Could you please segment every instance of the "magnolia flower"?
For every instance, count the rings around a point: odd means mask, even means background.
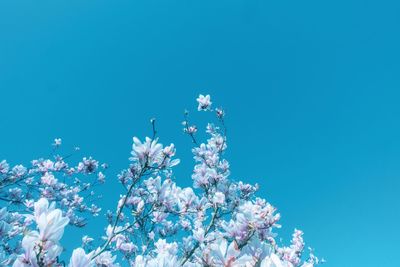
[[[195,134],[197,131],[197,126],[193,125],[191,125],[184,129],[184,131],[190,134]]]
[[[33,234],[29,234],[24,237],[21,244],[23,249],[24,249],[24,254],[18,256],[16,260],[14,262],[13,267],[21,267],[38,266],[37,262],[36,253],[34,249],[36,245],[37,239],[38,241],[38,236],[37,232]]]
[[[16,177],[20,177],[26,174],[27,170],[23,165],[17,165],[12,168],[12,172]]]
[[[24,254],[18,256],[17,259],[14,263],[13,267],[32,266],[50,266],[57,261],[57,257],[62,253],[62,247],[56,242],[49,240],[43,240],[42,236],[39,232],[35,231],[31,231],[26,234],[23,239],[21,245],[24,250]]]
[[[205,95],[203,95],[201,93],[197,99],[198,105],[198,111],[205,111],[209,109],[212,103],[210,100],[210,95],[203,96]]]
[[[178,247],[177,243],[173,242],[174,243],[167,243],[165,239],[160,239],[155,243],[156,251],[159,254],[163,254],[167,253],[172,254],[176,254]]]
[[[119,244],[117,244],[117,248],[121,251],[125,253],[129,254],[137,250],[137,246],[136,246],[131,242],[123,242]]]
[[[218,108],[215,109],[217,117],[220,118],[220,119],[224,117],[225,113],[226,112],[222,109]]]
[[[218,204],[220,205],[224,203],[225,201],[225,194],[221,192],[216,192],[213,197],[213,202],[214,204]]]
[[[240,251],[235,241],[231,242],[229,246],[227,240],[223,238],[219,238],[216,242],[211,244],[205,252],[205,258],[208,264],[212,266],[219,266],[223,267],[228,266],[246,266],[246,264],[252,261],[252,257],[249,255],[241,255]]]
[[[144,257],[140,255],[136,257],[132,267],[175,267],[180,265],[176,256],[177,250],[177,243],[167,243],[165,240],[161,239],[155,243],[156,249],[154,250],[155,254],[156,252],[155,257]]]
[[[81,173],[89,174],[94,173],[97,169],[99,165],[99,162],[95,160],[91,157],[87,158],[85,157],[81,160],[83,161],[79,163],[77,168],[78,172],[83,172]]]
[[[136,211],[138,213],[142,212],[145,204],[143,200],[140,200],[137,206]]]
[[[62,139],[60,138],[55,138],[54,141],[53,145],[57,147],[61,145],[62,143]]]
[[[98,175],[97,181],[100,183],[104,183],[105,181],[105,175],[101,172],[99,172]]]
[[[202,243],[204,241],[205,235],[205,230],[201,227],[199,227],[194,230],[193,231],[193,237],[200,243]]]
[[[94,260],[96,266],[107,267],[117,267],[120,265],[115,263],[114,262],[117,256],[113,256],[110,251],[105,251],[97,256]],[[101,249],[99,248],[95,251],[95,255],[100,252]]]
[[[89,267],[94,266],[94,262],[91,259],[93,252],[88,254],[86,254],[84,250],[82,248],[78,248],[73,251],[68,267]]]
[[[147,137],[146,136],[145,141],[143,144],[137,137],[133,137],[132,156],[130,159],[133,161],[137,161],[143,166],[146,164],[150,166],[151,166],[155,163],[157,163],[160,161],[162,154],[162,145],[157,143],[157,139],[153,140]]]
[[[69,222],[69,218],[63,216],[61,210],[54,208],[55,204],[53,203],[49,206],[47,199],[43,198],[34,204],[34,209],[35,207],[34,214],[35,220],[37,224],[39,231],[40,239],[43,241],[48,241],[58,242],[61,238],[64,232],[64,228]]]
[[[54,176],[53,174],[46,172],[41,178],[41,182],[46,185],[50,186],[54,186],[57,182],[58,181]]]

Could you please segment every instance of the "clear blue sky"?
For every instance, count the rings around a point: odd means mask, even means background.
[[[262,185],[261,194],[280,209],[282,216],[282,235],[286,241],[294,227],[304,229],[307,243],[328,260],[327,267],[392,266],[398,264],[400,204],[400,5],[398,1],[312,0],[298,1],[244,0],[151,0],[109,1],[61,0],[35,1],[3,0],[0,4],[0,157],[17,163],[48,154],[52,140],[62,136],[66,148],[79,144],[84,152],[111,164],[110,175],[127,164],[133,134],[142,137],[150,133],[149,118],[156,117],[162,142],[176,142],[182,163],[177,169],[178,183],[190,185],[191,164],[190,141],[180,132],[183,108],[194,108],[197,93],[210,93],[215,103],[225,107],[228,113],[229,151],[233,177]],[[118,198],[120,188],[110,176],[102,203],[110,203]],[[91,232],[101,232],[102,224],[92,224]],[[69,235],[64,242],[69,244],[81,237]]]

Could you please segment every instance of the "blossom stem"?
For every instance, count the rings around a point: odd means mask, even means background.
[[[125,198],[121,206],[118,210],[115,222],[114,222],[112,230],[111,235],[107,240],[103,246],[102,246],[101,250],[92,257],[92,261],[94,259],[104,252],[107,248],[115,236],[116,235],[115,230],[119,221],[120,216],[124,207],[126,204],[128,198],[137,182],[141,177],[143,175],[147,168],[147,163],[142,169],[138,176],[136,178],[132,183],[129,188]]]
[[[211,220],[210,223],[207,228],[205,232],[204,237],[209,233],[211,229],[214,225],[216,220],[219,209],[217,206],[214,210],[214,212]],[[194,253],[199,246],[200,246],[200,242],[197,242],[196,244],[187,255],[183,260],[181,264],[182,267],[190,258]]]

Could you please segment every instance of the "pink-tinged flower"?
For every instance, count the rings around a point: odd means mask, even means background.
[[[225,111],[222,109],[218,108],[215,110],[216,112],[217,117],[221,119],[222,118],[225,116]]]
[[[144,202],[143,200],[140,200],[137,206],[136,211],[138,214],[142,212],[144,208],[145,203]]]
[[[278,248],[279,253],[282,257],[282,259],[293,264],[294,266],[298,266],[301,262],[301,252],[303,251],[304,247],[304,241],[302,237],[303,233],[301,230],[297,230],[296,228],[292,236],[291,246],[289,247]]]
[[[90,267],[94,266],[94,262],[91,259],[93,252],[88,254],[86,254],[84,250],[82,248],[78,248],[73,251],[72,256],[70,260],[69,267]]]
[[[69,223],[69,219],[67,217],[63,217],[61,210],[54,208],[56,204],[52,203],[49,207],[48,199],[42,198],[37,202],[35,203],[34,208],[34,217],[38,227],[39,231],[40,239],[43,241],[47,241],[58,242],[61,238],[63,234],[65,226]]]
[[[48,241],[44,241],[40,239],[40,235],[37,231],[33,231],[25,235],[22,241],[21,245],[24,250],[24,254],[18,256],[14,263],[13,267],[19,267],[32,266],[36,267],[41,266],[53,266],[57,259],[57,258],[61,253],[63,249],[57,242]]]
[[[16,260],[14,262],[13,267],[23,267],[38,266],[36,256],[35,248],[38,238],[38,233],[36,232],[32,232],[24,237],[21,244],[23,249],[24,249],[24,254],[18,256]]]
[[[143,144],[137,137],[133,137],[132,155],[131,160],[139,162],[141,166],[144,166],[146,163],[149,167],[156,163],[159,163],[162,157],[162,145],[157,143],[157,139],[153,140],[147,137],[146,136],[145,141]]]
[[[54,186],[58,181],[54,176],[53,174],[46,172],[41,178],[42,185],[43,184],[49,186]]]
[[[34,200],[30,199],[26,199],[24,202],[24,204],[27,208],[31,209],[30,208],[34,207],[34,202],[35,204]]]
[[[137,250],[137,246],[136,246],[131,242],[124,242],[126,243],[122,243],[118,245],[118,249],[123,252],[128,254],[133,252]]]
[[[100,254],[94,259],[96,266],[107,267],[118,267],[119,265],[120,264],[114,263],[116,256],[113,256],[110,251],[106,251]],[[95,253],[96,254],[100,252],[100,248],[98,248]]]
[[[87,158],[85,157],[81,160],[83,161],[79,163],[77,168],[78,172],[83,172],[81,173],[89,174],[93,173],[98,169],[99,163],[99,162],[95,160],[91,157]]]
[[[188,127],[184,129],[184,131],[190,134],[195,134],[197,131],[197,126],[193,125],[192,126],[188,126]]]
[[[201,93],[197,99],[198,105],[198,111],[205,111],[209,109],[212,103],[210,100],[210,95],[203,96],[205,95],[203,95]]]
[[[228,267],[241,266],[246,266],[246,264],[252,261],[252,257],[249,255],[241,255],[240,251],[235,241],[231,242],[229,246],[227,240],[223,238],[219,238],[216,242],[211,244],[208,249],[206,249],[204,257],[209,265],[214,266]]]

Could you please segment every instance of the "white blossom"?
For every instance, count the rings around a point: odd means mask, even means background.
[[[209,109],[212,103],[210,100],[210,95],[203,96],[205,95],[203,95],[201,93],[197,99],[198,105],[198,111],[200,111],[204,110],[204,111]]]
[[[68,266],[71,267],[89,267],[94,266],[94,262],[91,259],[92,253],[86,254],[84,250],[85,249],[79,248],[75,249],[74,249]]]
[[[279,225],[280,215],[275,207],[264,199],[256,196],[259,186],[245,183],[231,178],[230,164],[225,157],[227,142],[224,118],[225,112],[220,108],[216,110],[215,123],[208,123],[205,130],[207,138],[203,141],[196,134],[198,128],[189,122],[189,112],[185,112],[184,130],[194,145],[192,149],[194,164],[191,187],[179,187],[173,168],[181,161],[175,158],[176,150],[175,145],[163,146],[157,138],[154,119],[152,123],[154,137],[141,140],[134,136],[129,165],[120,172],[115,180],[121,183],[121,191],[110,190],[106,192],[120,197],[115,204],[116,209],[105,213],[105,231],[97,237],[82,236],[82,247],[65,249],[72,252],[68,267],[117,267],[120,263],[134,267],[173,267],[177,266],[192,267],[210,266],[221,267],[312,267],[324,262],[316,257],[311,249],[306,257],[304,252],[305,244],[302,231],[295,229],[290,244],[282,244],[275,230]],[[62,266],[60,259],[65,258],[63,254],[62,239],[65,227],[93,227],[91,217],[101,215],[102,207],[95,202],[100,196],[95,193],[94,186],[104,186],[107,164],[101,164],[93,157],[85,157],[76,165],[67,163],[68,156],[55,155],[50,158],[39,158],[31,161],[31,166],[17,165],[11,168],[5,160],[0,162],[0,201],[4,202],[4,208],[0,209],[0,266],[25,267]],[[199,111],[211,111],[210,95],[201,95],[197,98]],[[56,138],[53,145],[58,148],[62,139]],[[188,176],[185,182],[191,182]]]

